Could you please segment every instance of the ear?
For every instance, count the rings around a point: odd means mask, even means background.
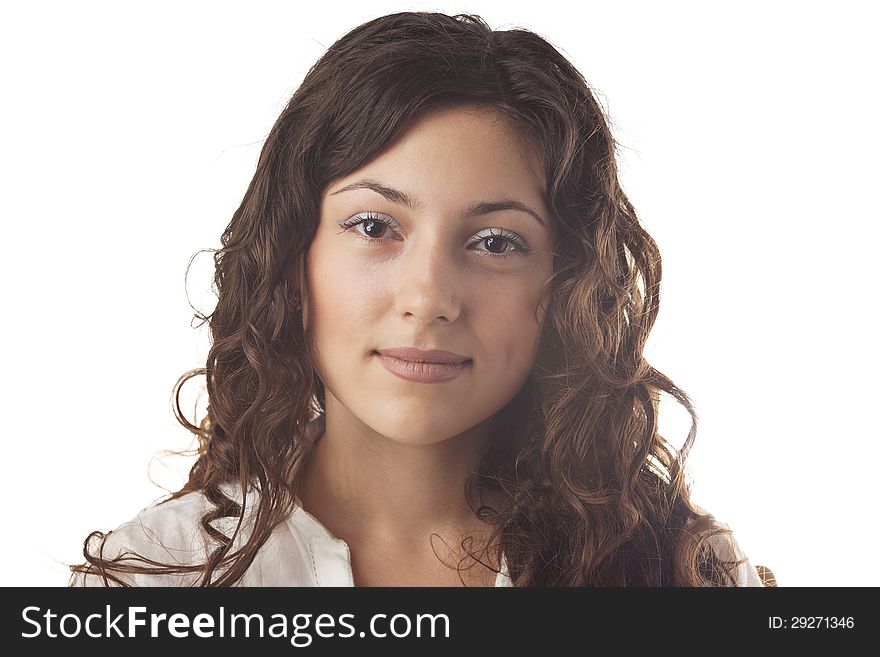
[[[544,285],[536,310],[541,322],[541,331],[538,349],[530,374],[534,380],[558,369],[560,361],[560,353],[561,345],[554,326],[555,302],[556,298],[554,292],[552,276]]]
[[[294,309],[298,310],[302,309],[305,305],[307,297],[307,290],[304,266],[304,261],[305,255],[303,254],[298,257],[296,262],[292,264],[290,273],[291,279],[290,284],[293,289],[291,300]]]
[[[547,373],[547,347],[546,324],[542,329],[538,348],[529,375],[533,380],[537,380],[537,378]]]
[[[306,271],[306,260],[308,256],[308,250],[301,254],[297,264],[297,282],[296,293],[297,297],[295,307],[302,312],[302,323],[303,333],[306,334],[309,322],[309,296],[308,281]]]

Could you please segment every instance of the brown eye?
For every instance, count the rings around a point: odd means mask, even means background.
[[[370,219],[362,222],[364,232],[368,237],[380,238],[387,227],[386,225],[375,220]]]
[[[514,256],[529,253],[532,249],[516,233],[500,228],[490,229],[486,232],[478,233],[470,243],[471,248],[478,247],[474,250],[483,255],[495,258]]]
[[[339,224],[343,231],[354,229],[357,236],[368,241],[379,240],[383,240],[387,229],[394,230],[399,228],[399,224],[389,217],[385,217],[375,213],[368,213],[365,215],[357,215]]]
[[[499,254],[506,252],[507,243],[507,239],[501,236],[492,235],[484,239],[484,243],[488,251]]]

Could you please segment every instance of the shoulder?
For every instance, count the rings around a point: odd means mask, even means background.
[[[699,513],[709,517],[716,528],[722,530],[709,538],[709,543],[716,555],[723,561],[735,561],[740,563],[735,570],[736,587],[764,586],[755,566],[747,554],[739,544],[730,525],[719,520],[713,515],[701,507],[692,504]]]
[[[203,563],[215,545],[202,527],[202,517],[214,507],[200,490],[174,498],[156,501],[141,510],[131,519],[101,537],[95,537],[89,547],[90,554],[105,560],[123,559],[136,565],[150,565],[149,561],[175,565],[193,565]],[[114,575],[133,585],[142,586],[189,586],[198,579],[193,573],[155,575],[114,572]],[[211,522],[211,526],[227,536],[231,536],[238,518],[221,518]],[[104,586],[103,580],[98,574],[79,575],[71,583],[80,586]],[[225,486],[221,489],[230,498],[241,503],[242,496],[235,486]]]

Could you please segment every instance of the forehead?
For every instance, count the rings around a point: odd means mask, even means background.
[[[366,165],[328,186],[330,192],[365,176],[378,179],[394,188],[410,190],[420,201],[439,204],[481,199],[487,195],[517,196],[524,202],[539,205],[543,210],[546,185],[537,153],[510,122],[491,108],[461,107],[433,111],[418,118]]]

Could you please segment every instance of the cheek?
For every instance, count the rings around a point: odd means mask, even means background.
[[[305,333],[312,345],[325,355],[345,349],[364,341],[365,332],[376,313],[381,291],[378,273],[364,270],[355,257],[317,237],[310,250],[306,265],[307,303],[303,313]]]
[[[476,323],[481,336],[480,340],[491,355],[490,361],[497,367],[511,373],[529,372],[537,352],[541,328],[537,320],[542,318],[540,310],[536,317],[535,307],[538,302],[538,291],[524,285],[509,289],[497,289],[492,293],[483,295],[474,308],[479,308],[479,317]]]
[[[316,239],[309,252],[306,269],[307,291],[308,302],[304,314],[304,322],[309,340],[320,352],[325,352],[350,323],[343,320],[346,309],[350,310],[351,297],[350,274],[346,269],[347,263],[334,250],[327,247],[320,239]]]

